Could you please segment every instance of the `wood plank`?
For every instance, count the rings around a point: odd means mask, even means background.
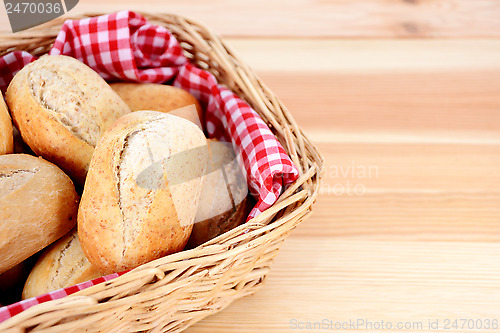
[[[339,74],[368,74],[393,72],[398,73],[414,72],[479,71],[483,72],[500,69],[500,40],[496,39],[366,39],[298,38],[223,38],[249,66],[259,72],[297,72],[303,74],[314,72],[315,74],[324,73],[334,76]]]
[[[479,195],[460,193],[439,193],[435,194],[415,193],[411,191],[404,193],[368,193],[361,196],[347,196],[323,195],[318,198],[312,217],[298,227],[291,237],[315,237],[328,236],[333,239],[380,240],[386,240],[395,239],[413,241],[460,241],[483,242],[500,242],[500,236],[500,192],[486,193]]]
[[[321,193],[314,208],[314,215],[298,227],[293,237],[314,237],[329,236],[336,238],[389,240],[396,238],[401,240],[500,241],[500,177],[498,171],[500,164],[500,145],[446,144],[368,143],[323,142],[318,145],[325,157],[326,170],[321,189]]]
[[[368,37],[372,38],[395,37],[498,37],[500,33],[500,7],[497,2],[486,0],[364,0],[360,1],[340,0],[322,0],[318,1],[298,0],[280,1],[256,0],[252,1],[240,0],[214,0],[209,2],[196,0],[175,1],[171,0],[149,0],[145,2],[138,2],[134,0],[81,0],[70,14],[89,12],[110,12],[121,10],[149,11],[154,13],[169,12],[183,15],[203,22],[217,32],[225,36],[268,36],[349,37]],[[8,27],[5,11],[1,11],[0,27],[4,30]]]
[[[397,237],[388,242],[336,240],[329,238],[292,238],[285,242],[273,265],[267,284],[254,295],[235,302],[223,311],[200,322],[186,331],[190,333],[213,332],[293,332],[290,320],[295,319],[300,322],[330,320],[337,322],[361,319],[376,322],[391,322],[395,328],[397,322],[414,322],[428,325],[429,320],[439,320],[442,331],[445,319],[498,319],[498,303],[500,299],[500,261],[499,257],[500,245],[492,243],[400,242]],[[421,330],[416,326],[408,331],[428,330],[424,325]],[[367,331],[362,326],[358,331]],[[459,329],[454,331],[472,331]]]
[[[319,130],[323,133],[390,133],[402,135],[426,134],[439,136],[441,132],[458,139],[465,135],[477,135],[487,140],[498,140],[500,133],[500,68],[493,71],[451,71],[402,72],[388,71],[381,73],[310,73],[306,74],[282,72],[273,73],[265,72],[259,73],[262,79],[289,109],[302,128],[310,133]]]
[[[500,40],[355,40],[343,41],[335,40],[229,39],[228,43],[257,72],[264,82],[284,102],[299,124],[317,140],[346,140],[371,141],[374,135],[382,140],[382,134],[389,137],[384,140],[415,141],[417,136],[420,140],[449,142],[463,139],[481,142],[499,142],[500,128]]]
[[[492,145],[467,144],[415,143],[377,143],[377,137],[373,135],[373,142],[357,143],[334,142],[319,142],[318,147],[325,157],[326,171],[323,180],[325,195],[330,191],[333,196],[335,189],[335,184],[345,188],[358,184],[363,186],[366,194],[391,193],[402,193],[409,190],[419,193],[439,194],[452,193],[477,194],[500,192],[500,144]]]

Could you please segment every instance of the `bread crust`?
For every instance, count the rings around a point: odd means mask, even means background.
[[[183,249],[190,235],[201,189],[201,178],[179,185],[175,188],[166,183],[163,187],[155,189],[143,188],[136,183],[136,178],[127,178],[128,170],[124,170],[127,151],[137,154],[137,163],[144,163],[148,156],[147,147],[135,146],[131,143],[133,135],[148,132],[152,126],[158,126],[169,143],[158,148],[167,150],[172,154],[191,148],[206,145],[206,140],[200,129],[192,123],[181,118],[158,112],[138,111],[122,117],[104,134],[95,150],[82,196],[78,217],[78,232],[84,254],[93,265],[105,274],[127,270],[163,256]],[[208,156],[197,156],[189,161],[192,168],[205,168]],[[178,201],[172,191],[186,195]],[[152,153],[156,153],[155,148],[156,141],[151,141]]]
[[[183,89],[168,85],[151,83],[124,83],[120,82],[110,84],[111,88],[116,92],[129,107],[132,111],[151,110],[168,113],[187,119],[200,126],[204,123],[203,111],[197,99],[191,94]],[[193,105],[196,107],[196,113],[186,107]]]
[[[201,221],[199,221],[193,224],[193,228],[190,237],[186,246],[187,249],[192,249],[236,227],[245,222],[254,204],[250,196],[246,196],[244,200],[238,204],[234,210],[229,210],[211,218]]]
[[[22,299],[26,299],[44,294],[60,289],[68,287],[103,276],[103,274],[93,267],[83,254],[76,229],[74,229],[49,247],[45,249],[28,276],[22,294]]]
[[[252,207],[252,202],[251,198],[248,194],[248,189],[246,179],[239,164],[231,144],[213,139],[208,139],[210,149],[209,172],[203,177],[204,181],[194,225],[190,238],[186,248],[193,248],[236,227],[245,221]]]
[[[102,133],[117,119],[123,115],[129,113],[130,109],[98,74],[76,59],[65,56],[44,56],[39,59],[27,65],[15,75],[6,92],[6,100],[11,112],[14,123],[18,129],[25,143],[38,155],[57,165],[67,173],[77,184],[83,185],[95,144]],[[79,137],[77,133],[86,133],[79,127],[90,127],[89,121],[94,122],[95,132],[91,139]],[[52,87],[51,94],[44,93],[45,85]],[[68,93],[69,87],[78,93],[76,97]],[[60,94],[54,94],[54,89],[60,86]],[[62,110],[72,113],[67,118]],[[74,105],[79,106],[78,110],[70,108]],[[78,116],[77,120],[72,120],[70,116]],[[37,78],[39,82],[34,82],[33,76]]]
[[[55,241],[75,226],[79,199],[72,182],[68,176],[55,165],[40,158],[23,154],[0,155],[0,273],[4,272]]]
[[[0,155],[13,153],[14,149],[13,134],[13,130],[12,121],[8,110],[3,97],[0,92]]]

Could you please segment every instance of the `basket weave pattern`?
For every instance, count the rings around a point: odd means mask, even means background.
[[[218,36],[202,25],[177,15],[140,13],[153,24],[164,26],[177,38],[186,55],[193,64],[214,74],[219,83],[226,85],[254,108],[268,125],[286,150],[299,171],[300,177],[283,193],[275,204],[256,218],[196,248],[167,256],[143,265],[122,276],[86,289],[61,299],[36,305],[0,324],[0,330],[37,329],[46,329],[51,332],[68,332],[85,329],[92,331],[129,331],[178,332],[209,315],[219,311],[238,298],[254,293],[262,284],[282,242],[297,225],[311,214],[311,207],[318,193],[320,179],[323,169],[323,158],[311,142],[307,138],[283,105],[246,64],[240,61],[234,53]],[[23,50],[39,57],[50,50],[64,19],[57,19],[42,26],[14,34],[0,34],[0,56],[15,50]],[[72,17],[76,19],[103,15],[99,13]]]

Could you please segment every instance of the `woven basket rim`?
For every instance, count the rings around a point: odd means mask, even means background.
[[[224,291],[229,295],[234,288],[235,295],[219,297],[211,296],[219,302],[213,311],[202,311],[186,319],[177,312],[163,327],[169,331],[180,331],[205,317],[222,309],[237,298],[253,293],[260,286],[281,243],[295,226],[311,214],[311,208],[319,192],[320,179],[324,171],[324,159],[319,151],[298,126],[293,117],[281,102],[254,73],[218,35],[200,23],[176,14],[163,14],[133,11],[143,16],[151,23],[166,26],[172,32],[186,52],[190,53],[191,62],[215,75],[219,81],[227,86],[248,102],[271,128],[299,170],[299,179],[284,191],[276,203],[257,217],[195,248],[172,254],[140,266],[112,280],[91,287],[61,299],[36,305],[9,319],[0,324],[0,330],[9,328],[44,327],[56,331],[77,328],[103,313],[106,304],[116,303],[117,309],[125,302],[141,294],[154,293],[156,286],[160,289],[172,286],[170,293],[175,293],[174,284],[180,282],[198,287],[199,281],[212,281],[212,274],[219,269],[228,275],[240,271],[233,266],[223,266],[232,260],[255,261],[234,283],[234,287]],[[97,16],[110,13],[90,13],[56,19],[43,25],[13,34],[0,32],[0,56],[14,50],[24,50],[36,55],[46,52],[51,46],[63,22],[67,19],[77,19]],[[77,319],[68,321],[63,318],[66,313]],[[134,316],[124,320],[136,326]],[[101,320],[104,324],[111,315]],[[140,327],[148,329],[147,323]],[[252,250],[252,255],[246,253]],[[77,313],[83,313],[79,318]]]

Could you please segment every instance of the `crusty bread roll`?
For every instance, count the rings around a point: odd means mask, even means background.
[[[31,271],[26,281],[22,294],[22,299],[26,299],[48,293],[53,291],[71,286],[103,276],[96,268],[92,266],[83,253],[81,247],[76,229],[75,229],[44,250],[42,254]]]
[[[40,158],[23,154],[0,155],[0,273],[7,270],[50,244],[68,232],[76,223],[78,204],[78,197],[73,184],[69,177],[55,165]]]
[[[0,94],[0,155],[13,153],[14,149],[13,134],[13,130],[12,121],[8,110],[2,95]]]
[[[78,217],[78,232],[83,251],[91,263],[104,273],[117,272],[132,268],[152,260],[183,249],[189,237],[196,211],[201,190],[201,176],[207,164],[206,138],[196,125],[179,117],[152,111],[138,111],[122,117],[104,134],[96,148],[91,162],[81,201]]]
[[[89,67],[74,58],[60,55],[56,56],[47,55],[27,65],[15,75],[6,92],[6,100],[11,112],[15,125],[19,130],[23,139],[37,155],[41,156],[57,165],[79,184],[83,184],[94,147],[102,134],[113,122],[121,116],[130,112],[129,108],[99,75]]]
[[[203,124],[203,115],[201,107],[199,103],[195,97],[183,89],[167,85],[151,83],[113,83],[109,85],[122,99],[129,107],[132,111],[149,110],[153,110],[161,112],[166,112],[189,120],[196,124],[201,128],[201,124]],[[195,108],[188,108],[193,105]]]
[[[186,248],[193,248],[237,226],[245,221],[251,209],[252,203],[251,199],[248,195],[248,189],[246,179],[236,157],[231,144],[218,141],[214,139],[209,139],[209,168],[205,175],[200,200],[191,235]]]

